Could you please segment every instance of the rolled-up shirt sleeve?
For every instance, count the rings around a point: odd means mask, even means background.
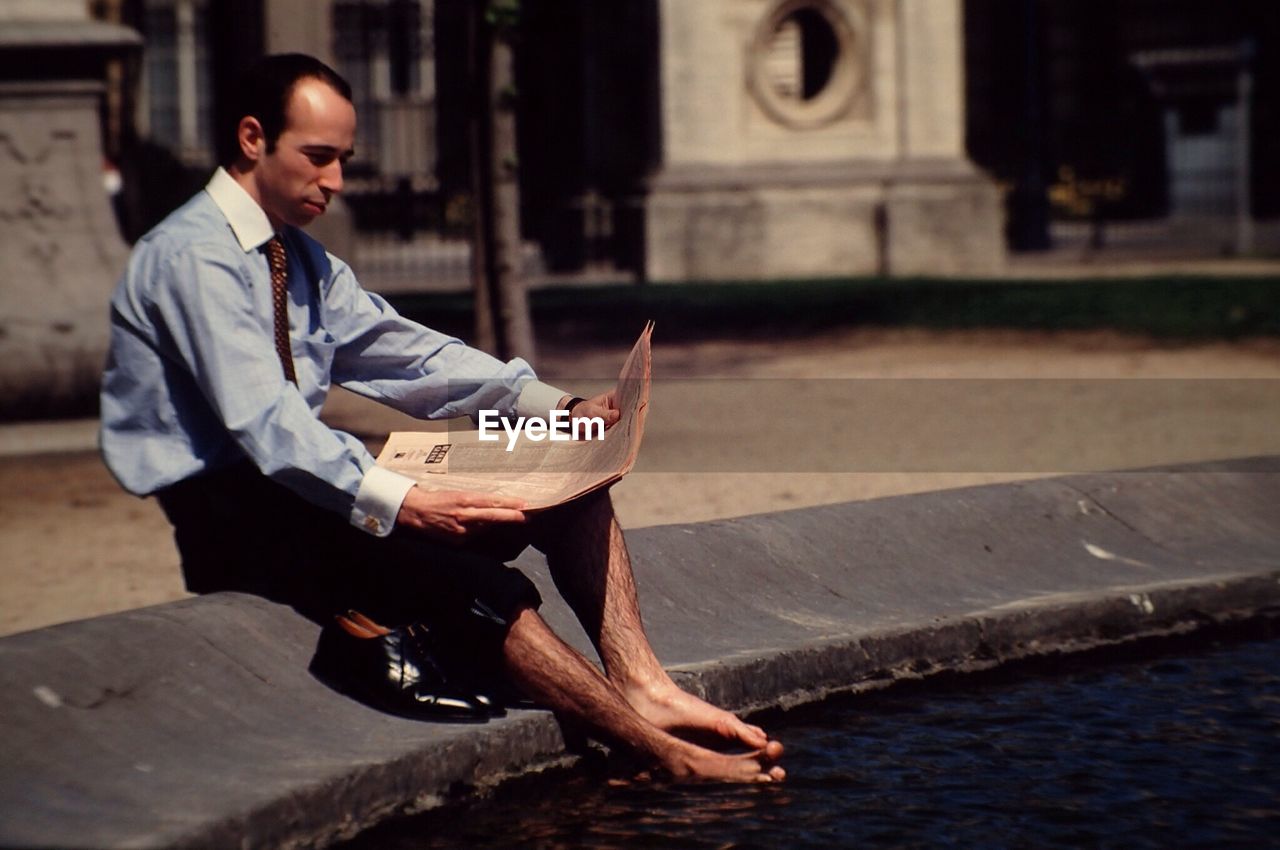
[[[336,270],[323,302],[327,326],[339,342],[331,373],[334,381],[347,389],[424,420],[475,415],[481,410],[497,410],[500,415],[547,416],[566,393],[537,379],[530,365],[519,357],[505,363],[458,340],[400,316],[382,297],[360,289],[349,269],[336,258],[329,257]]]
[[[561,400],[569,393],[535,379],[527,382],[521,389],[515,405],[515,413],[520,416],[536,416],[546,418],[552,410],[557,408]]]

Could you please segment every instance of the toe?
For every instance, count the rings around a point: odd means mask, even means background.
[[[766,733],[759,727],[744,723],[739,725],[739,732],[737,737],[749,746],[758,747],[766,747],[768,740]]]

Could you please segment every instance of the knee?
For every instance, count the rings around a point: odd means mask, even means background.
[[[607,524],[613,520],[614,514],[611,498],[608,488],[603,488],[548,511],[548,517],[553,524],[578,525],[585,523]]]
[[[605,530],[615,521],[615,515],[608,489],[606,488],[585,495],[568,503],[553,508],[537,516],[531,529],[533,544],[544,553],[557,548],[570,540],[598,536],[598,532]]]

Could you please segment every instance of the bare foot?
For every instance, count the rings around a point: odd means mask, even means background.
[[[658,728],[679,736],[710,734],[729,741],[737,741],[755,750],[762,750],[771,744],[767,736],[760,727],[746,723],[732,713],[712,705],[697,697],[682,690],[668,678],[664,682],[624,689],[626,699],[636,712]]]
[[[718,753],[686,743],[680,750],[663,759],[663,766],[676,780],[689,781],[747,783],[771,783],[782,782],[786,776],[785,770],[775,762],[782,756],[782,745],[775,741],[752,753],[729,755]]]

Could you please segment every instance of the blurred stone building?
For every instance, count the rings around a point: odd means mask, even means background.
[[[517,61],[523,218],[531,271],[656,280],[983,273],[1000,268],[1008,238],[1014,250],[1043,247],[1078,233],[1111,244],[1153,222],[1157,238],[1186,245],[1169,227],[1182,221],[1194,235],[1221,231],[1222,247],[1237,249],[1241,223],[1277,215],[1277,166],[1256,154],[1276,124],[1276,24],[1265,0],[1212,4],[1187,0],[520,0],[525,24]],[[469,204],[467,7],[471,0],[65,0],[104,22],[140,32],[145,49],[109,63],[103,114],[105,152],[125,175],[119,203],[126,240],[132,240],[202,183],[218,157],[211,131],[225,92],[245,64],[266,51],[304,50],[331,62],[353,83],[361,123],[342,213],[321,224],[336,249],[359,256],[366,280],[387,289],[443,281],[465,286]]]
[[[650,281],[844,276],[866,274],[991,273],[1003,261],[1002,212],[995,184],[970,164],[964,150],[962,3],[958,0],[626,0],[608,3],[528,1],[530,31],[522,75],[526,140],[544,164],[525,181],[538,209],[529,219],[554,269],[607,261]]]
[[[518,50],[520,144],[525,233],[548,271],[613,273],[652,280],[991,272],[1003,259],[1000,200],[994,183],[969,163],[964,150],[963,26],[961,0],[521,0],[526,25]],[[465,232],[468,184],[465,0],[99,0],[98,15],[139,29],[147,46],[134,78],[138,93],[135,148],[152,171],[162,162],[174,173],[149,191],[146,176],[126,166],[126,183],[135,186],[133,236],[169,205],[168,190],[198,183],[177,173],[206,171],[216,159],[210,129],[235,70],[259,53],[302,49],[333,63],[354,85],[361,124],[346,195],[357,240],[374,262],[399,242],[438,242],[416,255],[426,266],[449,257],[448,234]]]
[[[1269,0],[519,0],[523,20],[516,55],[519,163],[526,270],[537,278],[664,281],[994,273],[1013,251],[1067,246],[1124,256],[1280,253],[1280,163],[1266,154],[1280,125],[1280,17]],[[214,129],[232,83],[250,61],[267,52],[307,51],[333,64],[351,81],[361,121],[343,200],[315,225],[330,248],[354,261],[366,286],[387,292],[467,287],[470,271],[472,114],[468,70],[476,65],[474,12],[484,0],[0,0],[0,183],[0,252],[11,280],[0,293],[0,415],[30,415],[43,397],[52,410],[93,390],[103,356],[106,299],[132,241],[203,185],[218,158]]]
[[[976,162],[999,180],[1010,196],[1010,240],[1013,250],[1086,243],[1113,256],[1280,253],[1280,163],[1267,154],[1280,125],[1280,20],[1274,0],[965,0],[967,149]]]
[[[1120,222],[1156,222],[1155,237],[1183,243],[1167,226],[1182,221],[1197,235],[1218,228],[1235,249],[1242,219],[1274,216],[1276,167],[1253,153],[1274,123],[1275,27],[1264,0],[1213,4],[1184,0],[520,0],[525,25],[518,52],[521,184],[531,271],[659,280],[991,273],[1002,265],[1007,237],[1015,249],[1035,249],[1082,232],[1098,242],[1124,235]],[[213,164],[210,125],[237,70],[259,53],[303,49],[332,63],[352,82],[362,123],[346,196],[366,279],[395,287],[425,278],[464,281],[469,189],[467,0],[96,0],[98,16],[139,29],[147,45],[136,74],[137,148],[157,180],[126,170],[140,227],[198,181],[178,176]],[[341,239],[342,222],[329,222],[330,238]],[[1254,92],[1241,98],[1244,71]]]
[[[5,278],[0,287],[0,418],[35,418],[52,412],[91,411],[107,342],[107,296],[124,263],[127,249],[119,234],[108,193],[114,171],[109,167],[124,110],[118,99],[120,68],[140,53],[141,41],[133,29],[90,19],[83,0],[0,0],[0,262]]]

